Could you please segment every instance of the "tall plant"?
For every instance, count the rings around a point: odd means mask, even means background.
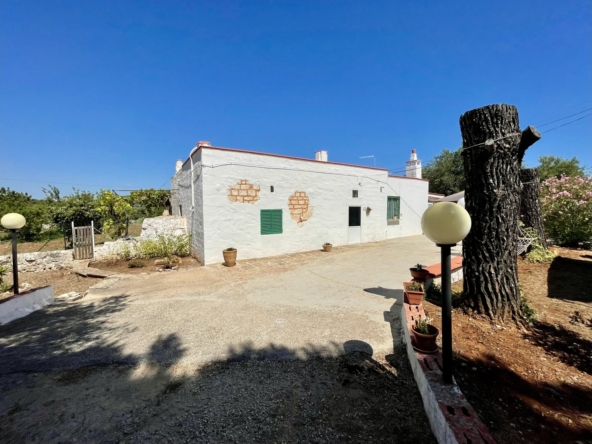
[[[559,245],[576,245],[580,242],[592,242],[592,178],[572,177],[563,175],[559,178],[551,178],[543,182],[541,192],[541,200],[545,229],[548,235]]]
[[[112,191],[108,190],[101,190],[97,197],[97,209],[101,216],[103,223],[103,230],[110,236],[114,238],[128,234],[128,229],[129,221],[133,211],[132,205],[129,203],[128,198],[118,195]]]

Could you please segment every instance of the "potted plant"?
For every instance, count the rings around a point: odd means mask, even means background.
[[[327,242],[328,243],[324,243],[322,247],[323,247],[323,251],[328,252],[330,252],[332,249],[332,244]]]
[[[232,267],[236,265],[237,250],[231,247],[224,250],[223,251],[224,261],[224,265],[228,267]]]
[[[424,353],[432,353],[436,352],[438,348],[436,343],[436,339],[439,333],[439,329],[430,324],[431,320],[430,318],[426,318],[422,319],[415,320],[415,325],[412,326],[412,332],[414,337],[413,348],[417,351]]]
[[[418,282],[404,282],[404,289],[405,287],[404,295],[404,299],[406,303],[413,305],[418,305],[421,303],[424,293],[424,289],[422,285]]]
[[[411,276],[416,279],[418,279],[424,281],[429,277],[430,273],[429,271],[424,269],[422,264],[418,263],[415,267],[410,268]]]

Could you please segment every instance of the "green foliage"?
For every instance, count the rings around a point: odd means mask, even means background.
[[[528,303],[527,299],[524,294],[522,287],[520,285],[519,289],[520,293],[520,308],[523,319],[530,325],[533,325],[536,320],[537,320],[538,316],[536,312]]]
[[[166,207],[166,203],[170,196],[170,190],[144,189],[142,190],[131,191],[129,197],[129,202],[136,210],[137,208],[140,217],[154,217],[161,216]]]
[[[441,286],[433,282],[426,290],[425,295],[425,299],[435,305],[440,306],[442,305],[442,293]],[[453,290],[451,295],[452,297],[452,307],[456,308],[460,306],[462,299],[463,295],[463,291],[455,291]]]
[[[19,240],[34,240],[38,238],[42,232],[42,226],[50,221],[49,215],[43,201],[33,199],[29,194],[17,192],[3,186],[0,190],[0,217],[8,213],[18,213],[23,215],[26,220],[25,226],[18,231]]]
[[[127,243],[122,246],[120,251],[119,254],[121,258],[125,260],[130,260],[132,257],[132,253],[129,244],[128,245]]]
[[[8,267],[6,266],[0,265],[0,293],[3,293],[10,290],[12,288],[12,284],[9,284],[4,282],[4,278],[8,272]]]
[[[429,179],[429,191],[449,195],[465,190],[465,182],[463,162],[460,149],[455,151],[444,149],[442,152],[427,163],[422,170],[422,174],[424,178]]]
[[[332,246],[332,244],[327,242],[322,245],[326,246]]]
[[[236,251],[236,248],[230,247],[228,249],[227,247],[224,251],[230,252],[231,251]],[[326,243],[325,245],[327,245]]]
[[[542,181],[555,177],[557,178],[563,175],[571,177],[584,177],[585,173],[584,168],[580,165],[580,161],[575,157],[568,159],[551,155],[547,156],[540,156],[539,161],[540,165],[537,167],[539,176]]]
[[[415,330],[420,333],[423,334],[430,334],[429,328],[430,322],[433,320],[430,318],[425,318],[423,319],[419,319],[415,321]]]
[[[529,252],[525,255],[524,260],[530,263],[540,263],[549,262],[553,260],[556,256],[552,251],[544,248],[540,242],[540,238],[537,231],[533,227],[528,227],[524,228],[524,224],[520,221],[519,222],[520,226],[522,227],[522,231],[525,237],[534,239],[531,244],[529,248]]]
[[[73,221],[76,226],[89,226],[92,220],[97,229],[101,229],[101,215],[97,208],[97,201],[93,193],[73,189],[73,193],[65,197],[61,197],[59,189],[50,185],[48,189],[42,188],[46,196],[46,201],[51,219],[53,223],[64,235],[71,237],[71,226]]]
[[[143,261],[136,259],[137,260],[132,260],[128,262],[127,266],[129,267],[127,268],[142,268],[146,267],[146,263]]]
[[[576,245],[581,242],[590,242],[592,238],[592,178],[562,176],[558,179],[554,177],[543,182],[541,190],[541,206],[546,233],[559,245]]]
[[[413,282],[405,288],[409,291],[423,291],[423,287],[417,282]]]
[[[131,205],[126,198],[118,195],[112,191],[108,190],[101,190],[97,197],[97,209],[102,219],[103,227],[103,231],[107,233],[111,238],[116,238],[122,235],[127,235],[127,230],[133,210]]]
[[[164,259],[176,256],[181,257],[188,256],[190,252],[190,237],[186,235],[178,236],[171,236],[159,235],[157,239],[148,239],[139,241],[136,245],[133,253],[130,253],[130,256],[146,259],[150,258],[159,257]]]

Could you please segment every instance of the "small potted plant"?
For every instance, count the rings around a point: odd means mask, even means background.
[[[418,282],[405,282],[404,285],[405,290],[404,293],[404,299],[406,303],[413,305],[418,305],[421,303],[424,293],[424,289],[422,285]]]
[[[232,267],[236,265],[237,250],[231,247],[224,250],[223,251],[224,261],[224,265],[228,267]]]
[[[428,270],[425,270],[423,265],[419,263],[414,267],[410,268],[411,275],[413,278],[418,279],[424,281],[427,279],[430,274]]]
[[[425,318],[423,319],[419,319],[415,321],[415,325],[412,326],[413,340],[413,348],[417,351],[424,353],[432,353],[436,352],[438,348],[436,343],[436,339],[439,333],[439,329],[430,324],[431,320],[430,318]]]
[[[328,252],[330,252],[332,249],[332,244],[327,242],[328,243],[324,243],[322,247],[323,247],[323,251]]]

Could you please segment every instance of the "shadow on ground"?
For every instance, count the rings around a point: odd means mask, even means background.
[[[562,257],[558,256],[552,262],[549,269],[547,278],[548,290],[548,297],[554,298],[585,302],[592,302],[592,262]]]
[[[381,287],[373,287],[371,288],[365,288],[364,291],[369,293],[378,295],[383,297],[386,299],[396,299],[402,296],[403,292],[400,290],[389,289]]]
[[[375,357],[369,344],[355,339],[339,344],[291,349],[275,343],[259,349],[245,341],[228,349],[228,358],[199,367],[181,363],[186,349],[176,334],[157,338],[145,356],[125,355],[117,342],[132,327],[116,328],[109,323],[109,315],[127,306],[127,296],[120,296],[88,304],[57,304],[0,329],[0,433],[3,443],[37,442],[42,443],[75,442],[342,442],[435,443],[405,353],[401,347],[385,360]],[[338,358],[325,356],[337,346],[349,353]]]
[[[592,412],[592,388],[587,388],[566,382],[561,384],[551,384],[547,382],[531,382],[510,369],[492,353],[484,359],[476,359],[463,354],[455,356],[455,377],[463,393],[492,433],[498,442],[531,442],[548,443],[588,441],[592,436],[589,419]],[[569,415],[571,422],[557,420],[557,412],[564,416]],[[492,388],[496,386],[505,386],[506,390],[496,391],[492,398]],[[544,334],[544,328],[540,330],[533,329],[534,335]]]

